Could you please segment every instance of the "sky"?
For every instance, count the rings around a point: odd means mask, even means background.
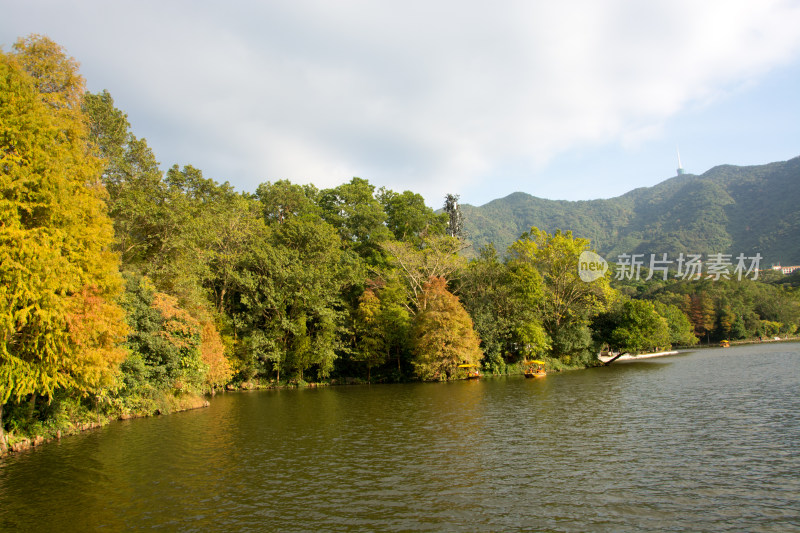
[[[614,197],[638,187],[652,186],[676,174],[679,150],[683,169],[698,175],[719,164],[754,165],[800,157],[800,0],[652,0],[476,1],[472,0],[318,1],[78,0],[74,1],[0,0],[0,48],[8,53],[17,39],[34,33],[49,36],[79,62],[89,91],[109,90],[117,107],[127,113],[134,135],[146,138],[163,168],[190,163],[218,182],[229,181],[237,190],[253,192],[261,182],[283,179],[327,189],[361,176],[377,187],[421,193],[430,207],[440,208],[446,193],[459,194],[462,202],[479,206],[517,191],[548,199],[583,200]]]

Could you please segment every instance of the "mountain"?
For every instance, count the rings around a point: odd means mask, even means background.
[[[800,265],[800,156],[788,161],[745,167],[726,165],[717,166],[701,175],[682,174],[651,187],[636,189],[616,198],[585,201],[558,201],[543,199],[519,192],[478,207],[465,204],[461,206],[473,254],[482,246],[492,242],[500,253],[532,226],[551,232],[560,229],[591,240],[592,247],[607,258],[614,259],[622,253],[662,254],[668,252],[670,259],[681,253],[713,254],[720,253],[753,255],[758,252],[763,258],[760,268],[768,268],[771,264]]]

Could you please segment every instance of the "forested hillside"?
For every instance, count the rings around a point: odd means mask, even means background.
[[[586,201],[557,201],[542,199],[523,193],[516,193],[478,207],[462,205],[467,232],[475,253],[483,245],[493,242],[498,250],[503,250],[532,226],[551,231],[563,229],[590,240],[599,253],[612,258],[621,253],[661,254],[698,253],[762,254],[762,268],[771,264],[800,264],[800,169],[800,157],[788,161],[748,167],[726,165],[718,166],[701,175],[685,175],[671,178],[653,187],[636,189],[617,198]]]

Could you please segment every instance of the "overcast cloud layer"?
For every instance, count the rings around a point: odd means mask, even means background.
[[[583,199],[614,196],[637,186],[652,185],[674,173],[676,145],[709,166],[720,163],[753,164],[800,155],[799,134],[800,108],[796,103],[800,68],[800,3],[794,1],[656,1],[468,2],[383,2],[365,1],[209,2],[159,1],[1,2],[0,43],[7,52],[17,37],[33,33],[47,34],[79,61],[91,91],[108,89],[121,109],[127,112],[136,135],[147,138],[163,166],[194,164],[208,176],[251,192],[259,182],[284,178],[328,188],[360,175],[378,186],[419,192],[435,207],[446,192],[460,193],[464,200],[477,205],[518,190],[549,198]],[[767,116],[772,123],[744,127],[730,117]],[[737,160],[739,142],[751,147],[750,161]],[[771,140],[758,127],[775,134]]]

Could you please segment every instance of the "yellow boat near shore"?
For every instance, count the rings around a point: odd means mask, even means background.
[[[474,364],[462,364],[457,367],[466,370],[467,374],[466,379],[478,379],[481,377],[480,373],[478,369],[478,365]]]
[[[538,378],[545,377],[547,374],[545,368],[544,369],[545,361],[534,360],[528,362],[528,367],[525,371],[524,374],[526,378]]]

